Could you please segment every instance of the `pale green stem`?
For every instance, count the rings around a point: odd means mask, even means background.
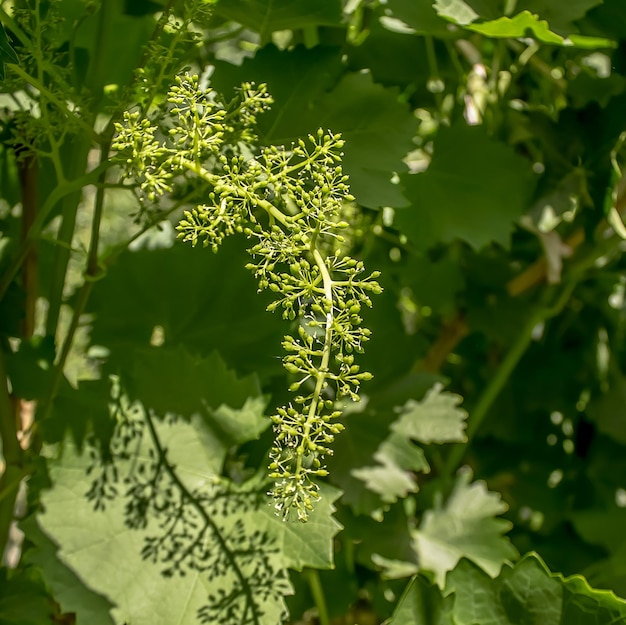
[[[331,625],[324,593],[317,569],[307,569],[305,574],[309,585],[310,590],[318,612],[319,625]]]

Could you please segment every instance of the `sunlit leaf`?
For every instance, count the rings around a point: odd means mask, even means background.
[[[437,584],[442,588],[446,585],[446,574],[453,570],[462,558],[469,558],[492,577],[497,576],[503,564],[516,557],[517,551],[503,534],[511,529],[512,525],[509,521],[495,517],[504,513],[508,507],[497,493],[489,492],[483,482],[471,482],[471,472],[467,471],[460,475],[452,492],[446,502],[426,511],[419,527],[414,534],[415,546],[421,569],[432,573]]]

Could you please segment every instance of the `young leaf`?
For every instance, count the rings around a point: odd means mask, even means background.
[[[443,385],[437,383],[425,396],[421,401],[410,400],[401,408],[395,410],[401,414],[392,426],[392,430],[408,438],[413,439],[425,444],[455,442],[464,442],[466,439],[464,431],[466,426],[467,412],[457,406],[463,399],[458,395],[443,391]]]
[[[385,438],[373,455],[376,464],[351,469],[351,475],[362,481],[370,491],[377,493],[385,504],[393,503],[399,498],[405,497],[409,492],[417,492],[418,486],[415,478],[410,472],[429,473],[430,467],[421,448],[415,445],[412,440],[428,444],[434,443],[461,442],[465,440],[464,430],[467,413],[457,407],[462,397],[448,392],[442,392],[443,385],[437,383],[429,390],[421,401],[408,400],[403,407],[394,409],[401,415],[391,426],[392,433]]]
[[[503,534],[511,529],[512,524],[508,521],[494,517],[505,512],[508,507],[502,500],[499,494],[488,492],[483,481],[471,483],[471,472],[465,471],[459,477],[453,491],[445,503],[425,512],[420,527],[414,532],[414,545],[418,556],[421,569],[433,573],[435,581],[442,589],[445,585],[446,574],[455,568],[461,558],[466,557],[474,562],[492,577],[497,576],[503,564],[517,556],[517,551]]]

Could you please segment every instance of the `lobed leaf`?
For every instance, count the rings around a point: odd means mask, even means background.
[[[462,560],[450,575],[444,592],[417,576],[409,583],[390,621],[390,625],[496,625],[557,625],[574,623],[578,625],[596,625],[622,622],[626,617],[626,602],[610,592],[594,589],[580,576],[565,578],[559,574],[552,574],[537,554],[529,553],[513,566],[507,565],[494,580],[467,560]]]

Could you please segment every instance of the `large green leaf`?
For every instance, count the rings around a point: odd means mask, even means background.
[[[506,566],[497,578],[493,579],[466,560],[461,561],[456,569],[450,574],[444,595],[435,585],[430,586],[417,576],[410,582],[401,599],[389,625],[476,625],[563,625],[596,625],[623,622],[626,618],[626,603],[608,591],[594,590],[580,575],[567,578],[551,573],[538,555],[532,553],[527,555],[513,567]]]
[[[170,347],[137,347],[128,366],[130,370],[122,374],[131,398],[140,400],[145,407],[153,409],[159,414],[171,412],[185,417],[207,409],[215,409],[224,404],[234,408],[241,408],[248,398],[259,396],[261,392],[258,378],[252,374],[239,379],[234,371],[228,369],[217,351],[205,357],[193,355],[184,346]]]
[[[0,80],[4,80],[5,74],[4,63],[13,63],[18,64],[19,60],[9,41],[4,27],[0,23]]]
[[[47,585],[63,612],[79,614],[85,622],[95,625],[116,625],[109,612],[114,606],[113,602],[89,588],[77,573],[62,562],[58,554],[58,547],[46,534],[42,532],[34,518],[30,517],[20,525],[28,538],[30,548],[26,549],[23,557],[24,561],[32,564],[40,570]]]
[[[185,346],[190,353],[207,356],[216,349],[231,367],[236,364],[241,373],[257,371],[268,377],[282,371],[279,357],[281,340],[289,327],[276,315],[269,314],[264,310],[270,298],[267,293],[257,293],[257,284],[244,265],[249,261],[244,240],[233,238],[224,242],[218,254],[213,254],[204,249],[177,244],[170,248],[150,250],[146,249],[126,253],[110,268],[106,277],[95,285],[88,311],[95,315],[91,337],[92,344],[104,346],[110,353],[108,360],[112,369],[128,370],[129,360],[136,350],[148,349],[156,331],[164,347]]]
[[[216,13],[224,18],[235,21],[259,33],[264,40],[275,31],[290,30],[319,26],[337,26],[342,20],[342,5],[340,0],[326,0],[322,3],[315,0],[221,0],[216,7]]]
[[[421,569],[432,573],[436,582],[442,589],[445,585],[446,574],[453,570],[462,558],[469,558],[492,577],[497,576],[503,564],[517,556],[517,551],[503,535],[513,526],[510,522],[496,517],[506,511],[508,507],[497,493],[488,492],[484,482],[470,483],[472,473],[466,470],[459,477],[453,491],[445,502],[425,512],[421,524],[414,534],[414,543]]]
[[[53,487],[42,495],[43,511],[36,520],[46,536],[59,545],[56,559],[46,558],[41,563],[46,575],[54,579],[59,562],[89,589],[112,600],[111,617],[116,624],[131,622],[137,625],[204,622],[278,624],[284,607],[283,596],[291,591],[285,567],[332,566],[332,539],[340,527],[332,518],[332,502],[340,494],[334,489],[322,489],[322,500],[311,517],[312,527],[294,521],[284,522],[274,515],[265,496],[267,485],[264,478],[255,478],[238,486],[218,477],[227,450],[200,415],[183,422],[152,420],[163,454],[155,465],[159,448],[147,443],[149,429],[139,441],[129,447],[130,453],[117,459],[115,473],[107,473],[106,487],[117,490],[119,495],[96,500],[102,509],[96,510],[86,494],[91,491],[99,470],[87,454],[79,455],[71,443],[66,444],[61,457],[48,463]],[[153,484],[150,500],[155,506],[149,515],[141,517],[142,505],[136,487],[148,483]],[[80,621],[90,622],[83,601],[70,602]],[[158,481],[153,481],[160,465],[169,467]],[[166,545],[166,551],[154,552],[158,545]],[[236,415],[222,415],[222,419],[236,419]],[[58,599],[65,610],[64,595]],[[138,408],[129,405],[130,415]]]
[[[495,241],[507,247],[514,222],[528,206],[535,183],[529,164],[510,147],[489,137],[484,126],[468,126],[461,122],[450,128],[441,128],[435,142],[433,159],[424,173],[402,176],[406,195],[411,201],[412,207],[397,212],[397,221],[400,228],[419,249],[426,249],[442,241],[448,242],[459,238],[478,248]]]
[[[52,621],[54,610],[53,601],[32,567],[15,571],[2,567],[0,571],[0,622],[4,625],[41,625]]]
[[[343,166],[350,179],[351,192],[363,206],[375,208],[386,205],[395,206],[407,205],[399,186],[393,183],[394,173],[405,171],[406,167],[402,160],[413,147],[412,138],[417,126],[417,121],[406,105],[400,102],[396,90],[376,84],[369,73],[346,73],[340,77],[342,68],[340,50],[321,48],[310,50],[300,48],[290,51],[281,51],[271,46],[263,48],[251,59],[247,59],[239,69],[223,63],[217,65],[213,83],[220,91],[252,79],[258,83],[266,83],[275,101],[272,110],[260,119],[260,132],[263,142],[289,145],[308,133],[314,132],[320,127],[341,133],[345,141]]]
[[[516,4],[517,11],[526,11],[538,15],[541,19],[546,20],[549,24],[551,29],[565,36],[579,31],[574,23],[584,17],[586,13],[594,7],[602,4],[604,0],[571,0],[566,3],[556,3],[549,0],[521,0]]]

